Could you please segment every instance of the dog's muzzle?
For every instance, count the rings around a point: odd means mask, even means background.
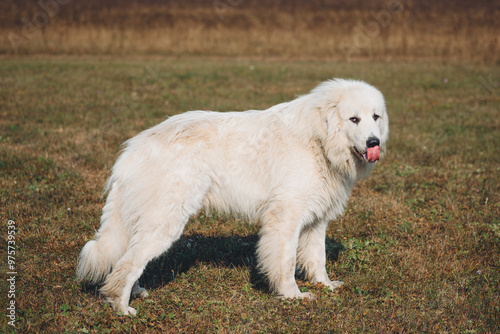
[[[370,163],[374,163],[380,160],[380,141],[378,138],[374,137],[370,137],[366,142],[366,147],[367,147],[366,151],[362,153],[355,147],[354,146],[354,150],[357,156],[361,159],[365,161]]]
[[[380,141],[378,138],[374,137],[370,137],[366,142],[367,148],[367,150],[363,155],[364,160],[371,163],[374,163],[380,160]]]

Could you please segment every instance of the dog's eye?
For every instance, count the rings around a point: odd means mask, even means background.
[[[380,117],[379,115],[375,114],[374,113],[373,118],[376,122]]]
[[[351,121],[356,124],[358,124],[360,121],[361,120],[357,117],[351,117],[350,120]]]

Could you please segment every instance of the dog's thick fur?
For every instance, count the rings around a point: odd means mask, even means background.
[[[148,262],[166,251],[180,237],[189,218],[203,207],[241,214],[262,225],[257,253],[260,270],[267,275],[272,288],[282,298],[309,298],[312,294],[299,292],[295,279],[296,267],[302,269],[310,281],[322,283],[332,289],[341,286],[341,282],[330,280],[326,271],[325,236],[328,222],[341,215],[356,181],[367,176],[374,167],[367,157],[368,141],[374,138],[379,141],[380,153],[384,156],[388,134],[388,119],[382,94],[375,88],[361,81],[336,79],[323,83],[306,95],[263,111],[225,112],[192,111],[172,117],[130,139],[113,168],[107,187],[108,195],[101,219],[101,226],[94,240],[89,241],[81,251],[77,272],[78,279],[105,283],[101,290],[114,309],[125,314],[136,314],[129,304],[130,296],[147,296],[147,292],[136,283]]]

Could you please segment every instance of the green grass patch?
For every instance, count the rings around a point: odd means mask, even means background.
[[[500,140],[498,83],[500,67],[397,63],[354,63],[209,59],[202,58],[149,60],[60,58],[56,59],[2,59],[0,69],[0,210],[5,237],[9,218],[16,223],[16,330],[20,332],[88,333],[143,332],[274,332],[350,332],[475,333],[498,332],[500,315],[500,196],[498,144]],[[255,245],[258,239],[258,227],[233,216],[204,211],[191,219],[184,236],[165,254],[150,263],[140,280],[150,291],[149,299],[131,301],[139,315],[134,318],[117,315],[103,300],[96,287],[82,286],[74,281],[77,255],[98,227],[103,203],[102,190],[123,141],[169,116],[193,109],[228,111],[265,108],[306,93],[320,82],[333,77],[357,78],[376,85],[386,96],[390,119],[391,134],[386,160],[377,165],[371,177],[357,186],[343,216],[329,225],[327,236],[327,268],[332,279],[342,279],[346,284],[335,293],[298,277],[300,290],[313,292],[319,297],[312,301],[280,301],[268,292],[265,280],[255,269]],[[5,316],[0,317],[1,332],[13,332]],[[0,306],[4,311],[7,306],[4,294]],[[6,273],[6,255],[0,268]],[[2,294],[9,289],[2,279]],[[485,85],[484,78],[490,78],[491,85]]]

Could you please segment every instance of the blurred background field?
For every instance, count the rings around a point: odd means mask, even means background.
[[[487,0],[474,1],[392,0],[316,0],[310,1],[290,0],[192,0],[182,1],[166,0],[126,1],[112,0],[107,1],[45,0],[38,1],[16,0],[0,1],[0,54],[41,54],[186,55],[331,59],[430,60],[459,62],[463,61],[496,64],[500,58],[499,32],[500,2]]]

